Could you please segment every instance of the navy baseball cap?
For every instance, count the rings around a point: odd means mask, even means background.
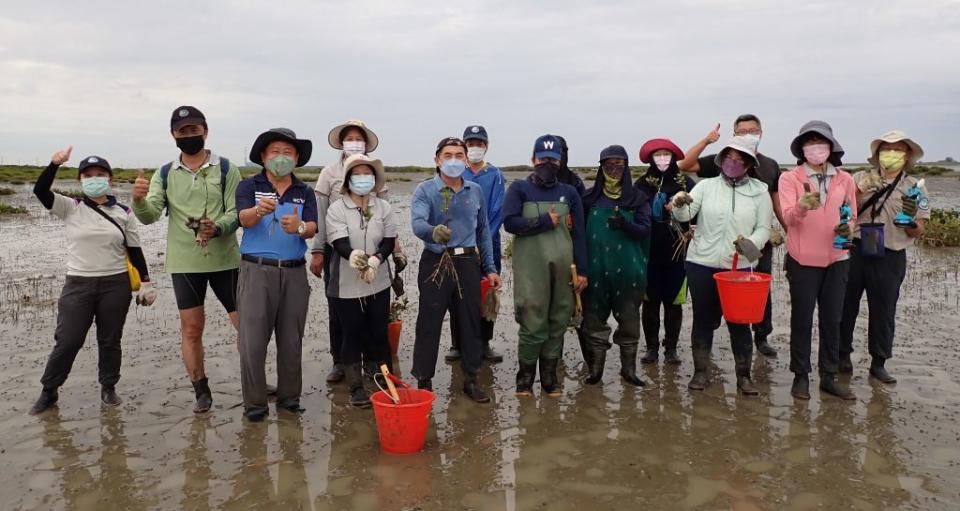
[[[464,132],[463,136],[463,140],[465,141],[473,139],[482,141],[486,143],[488,142],[488,136],[486,131],[484,127],[480,125],[473,125],[467,127]]]
[[[174,110],[171,116],[171,131],[175,131],[183,126],[190,125],[199,125],[205,128],[207,127],[205,116],[200,110],[192,106],[183,105]]]
[[[466,146],[463,140],[455,137],[446,137],[440,141],[437,145],[435,155],[439,155],[443,148],[447,146],[457,146],[462,147],[466,152]]]
[[[555,136],[547,134],[540,137],[536,140],[534,148],[534,158],[551,158],[558,161],[561,160],[561,141]]]
[[[81,173],[86,169],[92,167],[99,167],[105,169],[112,177],[112,168],[105,158],[97,156],[88,156],[81,161],[78,167],[78,172]]]

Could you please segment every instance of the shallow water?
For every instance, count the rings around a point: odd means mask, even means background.
[[[381,454],[372,411],[351,409],[343,386],[329,387],[322,381],[328,367],[325,301],[315,292],[305,340],[303,416],[272,413],[265,425],[242,422],[235,334],[212,297],[207,317],[207,370],[215,396],[214,412],[201,417],[190,413],[193,395],[180,360],[177,317],[168,277],[160,271],[163,227],[144,228],[145,251],[161,292],[156,306],[131,310],[125,333],[123,377],[117,389],[125,401],[118,409],[102,409],[98,399],[95,338],[92,331],[61,394],[60,409],[38,418],[24,414],[39,391],[39,378],[52,343],[56,299],[63,281],[62,227],[23,194],[13,200],[32,205],[30,216],[0,222],[0,394],[10,410],[0,418],[0,454],[4,467],[0,488],[10,509],[245,509],[278,505],[302,509],[580,509],[591,506],[662,509],[956,509],[960,504],[960,357],[954,340],[960,325],[957,252],[925,250],[912,254],[898,319],[896,358],[887,364],[900,381],[896,386],[885,387],[866,378],[865,323],[859,325],[855,375],[849,380],[858,400],[845,403],[814,391],[811,402],[796,402],[789,396],[788,315],[785,305],[775,304],[775,344],[781,357],[754,360],[754,378],[763,393],[755,399],[737,396],[726,329],[716,331],[711,387],[701,393],[690,393],[689,310],[680,349],[684,365],[643,367],[653,385],[639,391],[620,382],[617,348],[611,349],[603,386],[583,386],[576,336],[568,334],[564,357],[564,392],[561,398],[515,398],[516,326],[510,315],[510,294],[506,292],[494,345],[507,356],[503,363],[484,368],[479,377],[494,399],[490,405],[475,405],[460,394],[460,369],[441,361],[435,381],[436,397],[425,452],[410,457]],[[415,310],[406,314],[399,368],[410,371]],[[778,256],[773,289],[775,300],[786,301],[787,289]],[[419,246],[408,236],[403,241],[415,261]],[[414,274],[407,270],[407,289],[415,303]],[[413,185],[397,185],[397,201]]]

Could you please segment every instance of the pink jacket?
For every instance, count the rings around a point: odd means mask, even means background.
[[[805,193],[804,184],[809,184],[811,190],[818,190],[817,183],[809,181],[804,164],[784,173],[779,178],[779,195],[782,211],[788,234],[786,244],[788,254],[802,266],[827,267],[845,255],[847,251],[833,248],[832,244],[840,217],[839,209],[845,201],[852,209],[851,229],[856,223],[857,206],[856,201],[856,186],[850,174],[838,167],[836,175],[831,178],[827,192],[827,200],[820,208],[808,211],[800,207],[799,200]]]

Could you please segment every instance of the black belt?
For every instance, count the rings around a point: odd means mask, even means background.
[[[476,247],[456,247],[452,248],[446,248],[445,251],[451,255],[455,256],[473,254],[477,252]]]
[[[247,255],[242,255],[242,260],[262,265],[285,268],[292,268],[302,266],[306,263],[304,259],[286,260],[279,260]]]

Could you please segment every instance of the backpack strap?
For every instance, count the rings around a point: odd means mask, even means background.
[[[165,216],[169,216],[169,211],[168,202],[166,199],[166,194],[168,182],[168,177],[172,166],[172,162],[168,162],[161,167],[159,172],[160,172],[162,186],[165,196]]]

